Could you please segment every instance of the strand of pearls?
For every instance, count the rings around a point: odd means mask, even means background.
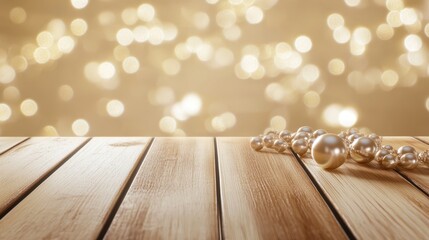
[[[311,127],[305,126],[299,128],[296,132],[285,130],[278,132],[274,131],[270,131],[263,135],[251,138],[250,145],[255,151],[259,151],[265,148],[273,149],[280,153],[285,151],[290,147],[297,155],[304,156],[310,151],[313,159],[324,169],[333,169],[342,165],[348,157],[359,163],[368,163],[375,160],[383,169],[393,169],[398,167],[408,169],[413,169],[421,165],[429,166],[429,149],[419,153],[411,146],[402,146],[396,150],[390,145],[382,145],[382,137],[373,133],[366,135],[362,134],[358,129],[354,128],[342,131],[338,134],[333,134],[321,129],[313,131]]]

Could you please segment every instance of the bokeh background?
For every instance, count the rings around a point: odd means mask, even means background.
[[[429,1],[381,0],[343,0],[331,1],[309,0],[156,0],[151,1],[75,0],[62,1],[46,0],[16,0],[0,2],[0,135],[176,135],[256,135],[268,129],[296,129],[303,124],[335,131],[353,126],[384,135],[429,135]]]

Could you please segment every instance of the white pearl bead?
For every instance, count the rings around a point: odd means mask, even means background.
[[[414,153],[405,153],[400,157],[399,164],[400,167],[408,169],[413,169],[417,167],[418,166],[418,162],[417,157]]]
[[[256,151],[260,151],[264,146],[264,145],[263,141],[261,137],[252,137],[250,141],[251,148],[255,150]]]
[[[311,134],[313,131],[311,127],[307,126],[303,126],[301,127],[296,131],[299,132],[306,132]]]
[[[279,138],[282,139],[289,144],[291,144],[292,139],[293,137],[292,138],[293,133],[287,130],[282,130],[279,134]]]
[[[262,139],[265,147],[271,148],[274,142],[274,137],[271,135],[264,135]]]
[[[308,149],[307,141],[304,139],[297,139],[292,141],[292,146],[291,146],[293,151],[298,154],[298,155],[303,156],[307,153]]]
[[[399,159],[397,155],[389,153],[390,154],[385,155],[379,163],[381,167],[385,168],[386,169],[391,169],[395,168],[398,164],[399,163]]]
[[[278,139],[274,141],[272,148],[276,150],[276,151],[280,153],[284,152],[287,148],[287,144],[284,140],[280,139]]]
[[[316,139],[313,144],[311,150],[311,154],[313,158],[322,168],[327,169],[334,169],[342,165],[345,161],[347,157],[347,147],[344,142],[342,138],[334,134],[329,134],[329,133],[321,136]]]
[[[367,137],[360,137],[352,142],[350,149],[350,154],[353,160],[354,160],[359,163],[367,163],[374,159],[375,155],[377,151],[377,146],[375,142],[371,139]]]

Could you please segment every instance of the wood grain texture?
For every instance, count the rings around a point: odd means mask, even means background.
[[[0,137],[0,154],[1,154],[10,149],[16,145],[28,139],[27,137]]]
[[[429,194],[429,167],[425,166],[419,166],[418,168],[410,170],[404,169],[399,169],[399,172],[406,176],[415,184],[428,194]],[[413,147],[419,152],[424,150],[429,149],[429,145],[426,144],[412,137],[383,137],[383,144],[388,144],[392,145],[396,149],[401,146],[408,145]]]
[[[57,165],[61,164],[64,159],[87,140],[86,138],[42,138],[32,138],[22,143],[0,156],[0,216],[24,194],[35,185],[38,181],[46,176],[50,170],[54,169]]]
[[[128,179],[143,153],[148,141],[148,138],[95,138],[90,141],[78,152],[41,184],[18,205],[9,212],[0,222],[0,239],[96,239],[102,227]],[[32,153],[43,152],[45,156],[50,154],[45,150],[39,150],[33,149]]]
[[[327,171],[321,169],[311,157],[301,158],[308,169],[314,177],[342,217],[348,225],[355,236],[359,239],[429,239],[428,222],[429,224],[429,198],[422,192],[413,186],[397,173],[393,170],[387,170],[379,169],[376,163],[364,164],[359,164],[350,159],[344,164],[335,170]]]
[[[429,137],[425,136],[419,136],[421,137],[416,137],[424,141],[428,144],[429,144]]]
[[[272,152],[254,152],[249,146],[249,138],[217,138],[218,150],[218,158],[222,206],[223,225],[225,239],[342,239],[346,238],[345,234],[328,207],[311,181],[297,161],[291,153],[279,154]]]
[[[139,170],[106,235],[106,239],[218,239],[217,214],[215,180],[215,165],[214,138],[188,138],[156,138],[153,143]]]

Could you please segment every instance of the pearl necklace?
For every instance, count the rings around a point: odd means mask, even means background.
[[[304,156],[310,149],[312,158],[324,169],[334,169],[342,165],[349,156],[355,161],[359,163],[368,163],[374,160],[383,168],[388,169],[393,169],[397,167],[408,169],[413,169],[421,165],[429,166],[429,150],[418,153],[412,146],[402,146],[396,150],[390,145],[382,145],[382,137],[372,133],[368,135],[361,134],[358,129],[354,128],[342,131],[338,134],[333,134],[321,129],[313,131],[311,127],[304,126],[299,128],[296,132],[285,130],[278,132],[274,131],[270,131],[266,134],[251,138],[250,143],[251,148],[257,151],[267,148],[273,149],[280,153],[284,152],[289,146],[297,155]]]

